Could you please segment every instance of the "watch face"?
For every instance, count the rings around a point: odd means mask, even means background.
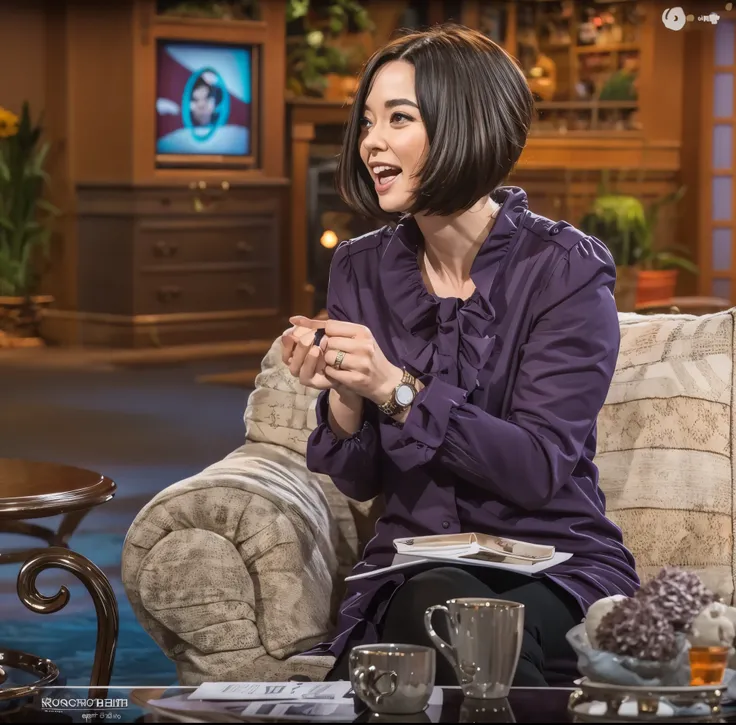
[[[396,389],[395,396],[395,401],[399,406],[404,407],[411,404],[415,396],[415,391],[409,384],[402,384]]]

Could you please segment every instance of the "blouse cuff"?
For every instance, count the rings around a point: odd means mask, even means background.
[[[307,466],[310,471],[345,478],[358,477],[373,468],[373,462],[378,440],[374,427],[366,420],[357,432],[346,438],[340,438],[335,435],[328,422],[329,399],[329,389],[321,392],[318,398],[316,408],[317,425],[310,435],[307,447]]]
[[[432,376],[421,376],[420,381],[426,386],[416,395],[403,426],[390,426],[386,450],[400,470],[406,471],[429,462],[445,440],[449,426],[453,409],[466,403],[468,392]]]

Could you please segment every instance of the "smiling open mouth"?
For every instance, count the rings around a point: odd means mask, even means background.
[[[401,167],[386,165],[372,167],[376,191],[380,194],[386,192],[401,174],[402,170]]]

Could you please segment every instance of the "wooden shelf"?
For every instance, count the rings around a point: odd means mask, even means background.
[[[570,130],[561,132],[552,130],[536,129],[532,128],[529,134],[529,138],[540,139],[559,139],[563,140],[580,139],[639,139],[643,136],[641,130]],[[601,144],[597,143],[596,148],[600,148]]]
[[[536,108],[541,111],[548,110],[633,110],[637,109],[639,105],[637,101],[597,101],[545,101],[536,103]]]
[[[603,110],[628,110],[638,108],[638,103],[634,101],[595,101],[548,101],[537,102],[536,107],[540,110],[592,110],[596,109]],[[352,105],[353,99],[349,98],[342,100],[311,97],[293,97],[286,100],[290,106],[334,109],[347,108]]]
[[[594,54],[620,52],[629,52],[640,51],[641,47],[639,43],[617,43],[619,44],[580,46],[575,46],[574,49],[575,53],[580,54]]]
[[[203,18],[169,15],[155,15],[154,23],[159,26],[165,25],[172,26],[179,26],[199,28],[205,27],[217,29],[228,28],[251,29],[265,30],[267,25],[264,21],[248,20],[226,20],[215,18]]]

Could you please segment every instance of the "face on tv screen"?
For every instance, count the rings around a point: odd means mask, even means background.
[[[207,155],[248,156],[252,154],[252,48],[245,46],[240,47],[201,43],[188,43],[160,41],[157,49],[156,150],[158,155]]]

